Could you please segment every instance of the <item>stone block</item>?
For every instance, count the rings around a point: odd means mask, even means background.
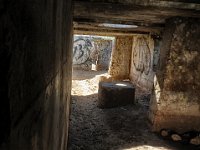
[[[134,104],[135,98],[135,87],[128,81],[125,81],[121,82],[101,82],[99,83],[98,98],[98,107],[103,108],[110,108],[114,107],[123,106],[129,104]]]

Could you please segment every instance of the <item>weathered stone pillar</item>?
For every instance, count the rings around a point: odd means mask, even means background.
[[[153,130],[158,131],[163,128],[167,128],[175,130],[181,132],[191,130],[200,130],[200,27],[199,29],[200,20],[187,18],[175,18],[167,21],[166,25],[166,29],[163,36],[163,44],[161,48],[160,57],[160,67],[154,79],[154,86],[153,95],[151,101],[150,118],[153,124]]]
[[[112,52],[111,60],[111,64],[109,70],[109,75],[110,75],[115,79],[127,79],[129,78],[130,64],[131,57],[132,45],[132,37],[130,36],[117,36],[116,39],[115,46]]]

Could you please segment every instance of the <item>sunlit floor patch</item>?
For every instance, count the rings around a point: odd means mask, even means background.
[[[146,145],[140,145],[142,146],[131,147],[133,148],[121,149],[122,150],[173,150],[170,148],[171,149],[164,147],[157,147]]]

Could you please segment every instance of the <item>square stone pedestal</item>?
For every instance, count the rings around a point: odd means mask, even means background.
[[[110,108],[114,107],[123,106],[129,104],[134,104],[135,98],[135,88],[131,82],[127,81],[123,81],[121,82],[101,82],[99,83],[98,98],[98,107],[103,108]]]

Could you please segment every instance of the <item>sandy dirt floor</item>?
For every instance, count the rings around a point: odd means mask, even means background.
[[[97,103],[98,95],[97,97],[99,76],[107,74],[106,72],[84,71],[73,71],[72,90],[72,101],[70,121],[70,126],[68,148],[70,150],[180,150],[194,150],[197,148],[190,145],[183,145],[179,143],[175,143],[171,141],[165,140],[150,131],[150,126],[147,117],[150,94],[141,90],[137,86],[136,91],[136,99],[137,103],[134,105],[128,105],[126,106],[108,109],[101,109],[97,107]]]

